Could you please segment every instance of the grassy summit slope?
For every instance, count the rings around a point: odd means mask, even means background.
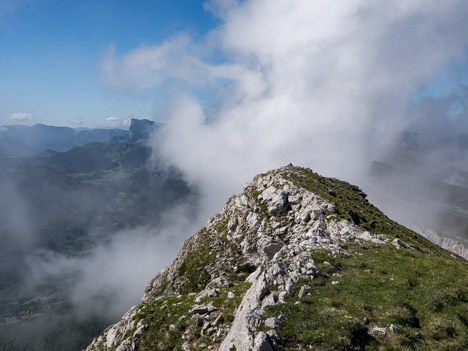
[[[294,294],[286,303],[267,312],[272,315],[283,313],[292,314],[283,322],[284,328],[280,333],[284,343],[290,346],[284,349],[294,349],[296,345],[311,345],[317,349],[347,349],[365,343],[365,350],[468,350],[468,262],[436,246],[421,236],[391,220],[363,197],[359,189],[345,182],[331,178],[325,178],[305,169],[298,169],[286,176],[295,183],[335,203],[338,211],[330,215],[352,221],[361,228],[378,234],[382,233],[393,239],[397,238],[411,245],[413,249],[398,248],[394,245],[360,244],[350,244],[344,247],[349,254],[332,255],[325,250],[315,251],[312,256],[316,264],[326,274],[312,281],[310,294],[302,300],[300,305],[295,305],[296,300]],[[366,324],[388,328],[385,332],[377,330],[369,335]],[[388,327],[392,324],[398,329],[394,332]],[[330,280],[339,281],[337,285],[330,284]],[[298,282],[295,288],[299,288],[302,282]]]
[[[205,227],[187,241],[171,265],[159,273],[147,288],[143,304],[129,311],[122,321],[112,327],[87,350],[173,350],[180,349],[201,350],[209,346],[222,350],[302,350],[468,350],[468,262],[434,245],[422,237],[391,220],[366,200],[360,189],[345,182],[320,176],[307,169],[288,166],[257,176],[245,189],[243,194],[231,198],[222,212],[210,219]],[[226,277],[231,283],[211,292],[217,277]],[[196,304],[210,305],[216,308],[211,311],[196,311]],[[245,277],[254,270],[248,281],[244,283]]]

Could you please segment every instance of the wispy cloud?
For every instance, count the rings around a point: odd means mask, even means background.
[[[367,168],[371,160],[383,154],[392,146],[400,132],[410,126],[416,128],[424,126],[426,121],[420,118],[421,112],[431,114],[421,106],[417,112],[411,102],[411,95],[430,82],[440,69],[455,62],[466,60],[466,46],[468,42],[468,24],[465,19],[468,3],[458,0],[448,2],[432,1],[398,1],[379,3],[356,0],[343,3],[303,0],[254,0],[248,1],[212,0],[204,6],[223,22],[199,43],[186,36],[177,36],[157,45],[137,48],[121,55],[112,49],[102,63],[103,79],[110,85],[132,92],[153,89],[168,80],[181,80],[194,87],[209,86],[218,92],[217,110],[208,115],[188,88],[169,114],[164,136],[158,138],[155,147],[167,156],[168,160],[183,170],[192,181],[204,183],[223,199],[255,173],[290,162],[310,166],[323,173],[354,180]],[[220,63],[206,56],[205,45],[211,46],[213,52],[222,52],[225,59]],[[435,117],[448,127],[449,120],[442,115]]]
[[[119,121],[118,120],[118,119],[114,117],[108,117],[107,116],[106,121],[113,122]]]
[[[198,56],[200,48],[196,46],[188,36],[184,35],[180,35],[172,38],[169,38],[161,44],[150,46],[142,46],[132,50],[120,56],[116,54],[116,48],[111,46],[101,63],[101,77],[103,82],[108,86],[125,90],[127,92],[138,94],[160,85],[169,79],[178,80],[199,86],[206,84],[216,78],[220,78],[219,72],[211,66],[203,62]]]
[[[75,118],[69,121],[70,124],[79,126],[83,125],[83,120],[80,118]]]
[[[4,22],[6,18],[16,11],[20,10],[22,7],[43,1],[44,0],[1,0],[0,3],[0,26]]]
[[[466,112],[453,123],[439,108],[446,102],[434,100],[432,104],[415,106],[411,101],[412,94],[429,84],[439,70],[455,62],[465,62],[468,42],[467,2],[460,0],[444,2],[434,0],[377,2],[355,0],[344,2],[324,0],[250,0],[246,1],[214,0],[205,6],[221,19],[221,24],[198,43],[186,35],[170,38],[156,45],[139,47],[122,54],[111,48],[101,64],[102,79],[108,85],[132,93],[140,93],[159,87],[167,81],[175,80],[185,82],[189,88],[173,104],[164,127],[153,141],[154,148],[170,164],[177,166],[191,183],[197,184],[205,197],[202,213],[207,216],[219,210],[230,195],[239,192],[243,183],[257,173],[289,163],[309,166],[322,174],[359,182],[371,161],[387,153],[404,129],[427,129],[439,136],[449,129],[468,132]],[[207,87],[217,92],[216,108],[208,115],[205,108],[192,94],[192,88]],[[212,51],[223,54],[223,60],[208,56],[204,46],[210,46]]]
[[[14,113],[9,116],[8,119],[14,121],[28,121],[32,119],[32,115],[27,113],[23,113],[17,112],[19,113]]]

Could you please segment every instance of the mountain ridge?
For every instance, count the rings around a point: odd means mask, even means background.
[[[137,241],[147,235],[146,228],[159,232],[167,219],[166,212],[183,204],[186,217],[195,216],[198,198],[196,187],[187,184],[177,169],[163,166],[159,155],[148,146],[146,140],[131,140],[125,130],[124,136],[104,142],[95,142],[63,152],[51,150],[26,157],[17,157],[0,154],[0,190],[3,195],[0,199],[0,236],[5,244],[0,246],[0,351],[65,350],[80,350],[87,346],[96,335],[126,310],[126,305],[116,307],[111,293],[99,295],[99,306],[113,303],[115,313],[98,314],[91,308],[83,316],[80,310],[83,303],[74,297],[75,286],[79,286],[83,271],[89,273],[84,262],[92,262],[95,251],[117,241],[124,235],[133,235]],[[64,273],[60,263],[57,268],[57,273],[48,274],[48,267],[35,268],[56,257],[58,261],[72,262],[71,273]]]
[[[86,351],[101,350],[199,350],[204,349],[235,350],[278,350],[282,349],[349,350],[411,349],[462,350],[468,346],[467,261],[443,250],[417,234],[392,221],[366,200],[366,196],[359,188],[333,178],[323,178],[307,169],[290,165],[255,177],[253,181],[245,186],[242,194],[231,197],[222,211],[210,219],[202,229],[186,241],[171,265],[159,272],[146,288],[141,305],[132,307],[117,324],[110,327],[88,347]]]
[[[412,174],[410,170],[397,167],[373,160],[369,169],[367,189],[371,191],[373,200],[377,202],[393,216],[408,227],[424,236],[439,246],[467,259],[468,259],[468,230],[466,225],[468,217],[468,188],[463,185],[462,178],[458,179],[458,174],[461,178],[464,171],[456,170],[447,170],[442,177],[423,177],[417,174]],[[451,176],[452,182],[446,181],[447,173]],[[387,203],[393,203],[392,207],[387,205]],[[411,214],[410,218],[407,213]]]
[[[56,151],[68,151],[74,147],[86,145],[91,142],[107,142],[113,138],[127,136],[128,132],[122,129],[112,128],[114,129],[107,129],[101,128],[78,130],[68,127],[51,126],[42,124],[36,124],[32,126],[10,125],[0,126],[0,149],[5,153],[15,156],[29,156],[43,152],[48,149],[52,149]]]

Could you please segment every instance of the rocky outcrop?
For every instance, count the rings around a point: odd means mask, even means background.
[[[120,322],[110,328],[86,350],[138,350],[140,338],[145,335],[146,324],[135,316],[147,313],[145,307],[155,301],[176,296],[190,302],[184,315],[177,320],[187,320],[187,314],[193,320],[193,324],[171,324],[168,328],[172,333],[181,330],[179,347],[185,350],[200,349],[202,344],[210,349],[247,351],[252,350],[280,350],[282,321],[289,317],[281,315],[276,317],[268,316],[266,311],[295,297],[297,303],[310,296],[314,279],[328,275],[319,268],[313,258],[314,251],[326,252],[332,257],[339,255],[354,255],[346,249],[349,245],[374,246],[386,245],[397,250],[421,252],[421,248],[401,239],[368,231],[344,218],[334,202],[295,184],[292,179],[300,174],[295,167],[290,166],[257,176],[252,182],[244,186],[244,192],[229,199],[225,208],[215,216],[195,235],[187,241],[170,266],[164,269],[148,284],[143,297],[143,305],[131,309]],[[225,302],[219,302],[220,298],[225,301],[238,298],[239,303],[235,309],[229,309]],[[328,284],[339,286],[341,274],[336,273]],[[350,187],[352,193],[362,199],[366,196],[356,187]],[[243,279],[248,286],[247,290],[233,290]],[[364,218],[353,205],[357,210],[350,211],[348,218]],[[331,190],[321,185],[324,194],[331,194]],[[332,265],[324,260],[321,265]],[[163,304],[159,310],[168,306]]]
[[[468,260],[468,243],[466,239],[458,238],[460,239],[456,240],[441,235],[435,230],[423,225],[415,225],[413,229],[437,245],[464,258],[466,260]]]
[[[128,134],[129,138],[136,141],[142,139],[148,139],[154,131],[161,127],[161,124],[150,120],[144,119],[140,119],[142,120],[132,118]]]

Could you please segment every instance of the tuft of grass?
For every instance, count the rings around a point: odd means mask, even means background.
[[[205,229],[200,230],[197,234],[186,241],[183,249],[186,253],[182,263],[179,266],[178,271],[179,277],[183,278],[184,282],[180,289],[182,293],[198,292],[205,287],[212,277],[208,272],[208,268],[221,256],[225,257],[228,256],[231,258],[230,265],[222,267],[225,271],[217,273],[222,273],[230,279],[238,280],[239,274],[235,270],[236,266],[244,262],[240,248],[234,242],[227,239],[227,234],[228,230],[227,226],[229,219],[228,215],[223,215],[215,228],[215,232],[211,232]]]
[[[198,291],[205,287],[208,282],[209,282],[210,276],[206,270],[207,265],[215,259],[216,252],[210,248],[211,236],[209,232],[202,229],[193,237],[187,240],[183,247],[187,253],[178,270],[179,276],[185,278],[185,283],[181,288],[182,293],[186,293]]]

